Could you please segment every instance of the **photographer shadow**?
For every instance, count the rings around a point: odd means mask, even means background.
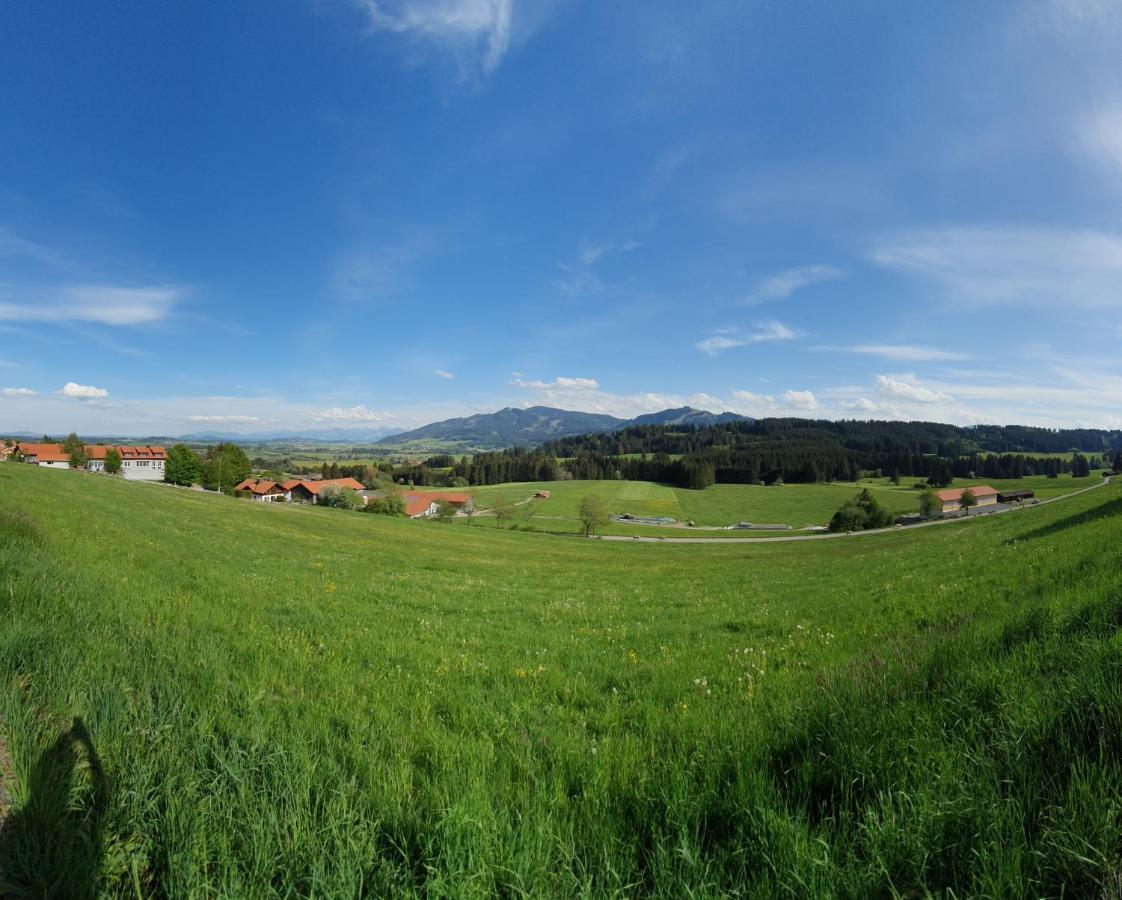
[[[90,735],[81,718],[77,718],[39,758],[31,773],[25,803],[17,810],[12,811],[0,826],[0,897],[69,898],[84,900],[96,896],[103,852],[102,823],[107,801],[106,778]]]

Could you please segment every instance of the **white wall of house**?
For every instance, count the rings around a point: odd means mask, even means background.
[[[160,481],[164,479],[164,460],[160,459],[130,460],[121,460],[120,475],[127,480],[137,480]]]
[[[57,462],[45,461],[36,462],[39,467],[44,467],[62,469],[69,469],[70,467],[69,462],[61,461]]]
[[[85,467],[90,471],[95,472],[99,472],[104,471],[105,465],[103,459],[88,459]]]

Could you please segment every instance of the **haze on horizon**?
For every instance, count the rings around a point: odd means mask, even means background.
[[[271,5],[106,6],[48,1],[0,9],[0,431],[120,434],[398,428],[505,407],[541,405],[629,416],[688,404],[717,412],[1122,428],[1122,314],[1122,65],[1122,3],[1100,0],[922,4],[615,3],[568,0],[297,0]]]

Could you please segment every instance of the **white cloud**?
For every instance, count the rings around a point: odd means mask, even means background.
[[[318,422],[346,423],[351,422],[373,422],[382,421],[390,417],[385,414],[370,410],[362,404],[346,408],[336,407],[318,411],[313,411],[309,413],[310,418]]]
[[[453,380],[455,377],[454,373],[441,369],[435,369],[432,374],[436,377],[446,380]]]
[[[592,265],[605,255],[615,253],[622,254],[631,252],[641,247],[640,242],[632,240],[621,242],[609,242],[594,244],[586,242],[581,245],[578,255],[582,264],[586,266]]]
[[[766,278],[761,281],[745,300],[745,304],[752,305],[787,298],[800,289],[816,284],[840,279],[845,276],[843,270],[831,265],[817,264],[792,268]]]
[[[760,324],[755,332],[745,333],[733,331],[725,332],[720,332],[695,344],[695,348],[710,355],[715,355],[724,350],[759,343],[790,340],[799,337],[797,333],[777,321]]]
[[[109,397],[109,392],[104,389],[92,386],[79,384],[72,382],[68,382],[59,392],[62,396],[74,399],[90,400],[95,399],[103,399]]]
[[[968,354],[936,348],[911,345],[881,344],[872,344],[841,348],[846,351],[857,354],[870,355],[892,360],[908,362],[943,361],[964,361],[971,358]]]
[[[558,290],[564,293],[576,296],[601,293],[605,289],[602,281],[596,273],[584,267],[558,263],[558,268],[564,273],[563,277],[558,278],[553,281],[553,286]]]
[[[1090,309],[1122,309],[1122,235],[1098,231],[986,227],[963,227],[930,230],[900,235],[880,242],[871,252],[872,259],[882,267],[928,279],[943,289],[950,300],[975,304],[1012,304],[1061,310],[1079,307]]]
[[[599,390],[599,384],[595,379],[585,378],[557,377],[553,382],[533,381],[524,381],[519,375],[514,374],[513,384],[521,388],[538,391],[568,390],[573,391],[594,391]]]
[[[38,392],[27,388],[19,387],[9,387],[0,389],[0,395],[7,397],[28,397],[37,396]]]
[[[884,397],[911,401],[925,404],[946,403],[954,402],[954,397],[942,391],[927,388],[912,381],[896,379],[879,374],[876,378],[876,389]]]
[[[491,73],[497,66],[510,45],[513,8],[513,0],[358,0],[366,11],[373,29],[417,38],[462,52],[478,53],[483,74]]]
[[[819,404],[813,393],[808,390],[804,391],[788,390],[783,395],[786,405],[793,408],[809,411],[813,411],[819,409]]]
[[[190,421],[200,423],[222,424],[237,423],[256,423],[262,421],[261,417],[250,415],[227,414],[229,415],[191,415],[186,418]]]
[[[185,287],[171,285],[129,288],[105,285],[79,285],[60,289],[51,295],[28,302],[12,302],[0,301],[0,321],[55,322],[84,322],[120,326],[149,324],[164,319],[186,294]]]
[[[336,256],[332,265],[330,280],[332,290],[344,299],[356,302],[389,296],[400,292],[409,286],[411,268],[433,250],[433,238],[424,234],[416,234],[395,242],[364,241],[356,243]]]
[[[1103,110],[1096,110],[1083,121],[1080,126],[1082,149],[1093,157],[1116,169],[1122,175],[1122,104]]]

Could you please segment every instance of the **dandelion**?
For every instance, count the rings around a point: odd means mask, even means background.
[[[325,592],[328,594],[333,594],[336,590],[336,585],[332,582],[328,582],[325,586]]]
[[[636,664],[638,660],[638,654],[634,649],[630,649],[627,654],[628,661],[632,664]]]

